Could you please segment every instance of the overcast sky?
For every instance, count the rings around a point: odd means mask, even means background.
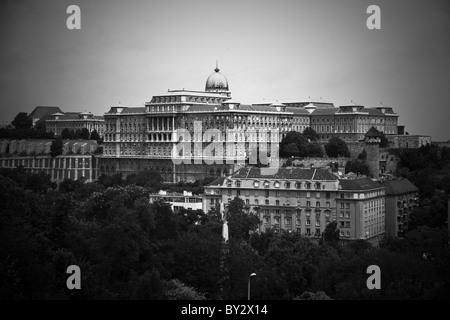
[[[19,111],[30,112],[38,105],[58,106],[64,111],[89,111],[98,115],[107,112],[111,106],[120,102],[125,105],[139,106],[170,89],[204,90],[206,79],[213,71],[217,59],[222,73],[227,77],[233,99],[245,104],[266,100],[301,99],[309,96],[333,102],[336,106],[354,101],[368,107],[382,103],[391,107],[400,115],[399,121],[409,133],[431,135],[434,141],[450,140],[450,0],[417,1],[343,0],[318,1],[282,0],[163,1],[63,0],[46,1],[2,0],[0,4],[0,35],[1,39],[0,62],[0,120],[10,122]],[[366,27],[367,7],[372,4],[381,7],[381,30],[370,30]],[[66,9],[73,3],[81,8],[81,30],[68,30]]]

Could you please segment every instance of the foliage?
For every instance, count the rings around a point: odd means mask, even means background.
[[[338,239],[338,228],[332,221],[324,232],[324,240],[320,245],[299,233],[272,230],[262,233],[256,231],[260,220],[246,208],[242,199],[236,198],[229,203],[227,209],[231,240],[225,245],[221,239],[222,220],[217,207],[208,212],[182,210],[175,214],[167,203],[159,201],[150,204],[148,186],[135,185],[140,181],[136,176],[125,181],[120,174],[104,176],[96,182],[65,180],[54,190],[48,178],[41,174],[32,175],[20,168],[0,171],[0,297],[1,299],[246,299],[249,276],[253,271],[257,275],[251,279],[251,299],[359,299],[448,299],[450,292],[450,251],[447,241],[447,231],[442,214],[445,198],[442,192],[423,200],[411,218],[412,229],[401,239],[385,239],[378,249],[361,240],[342,245]],[[65,286],[67,265],[78,264],[82,271],[82,290],[70,291]],[[368,265],[379,265],[382,271],[382,290],[368,290],[366,286]],[[228,285],[221,290],[223,276],[227,277]],[[221,269],[221,261],[225,261],[226,269]]]
[[[337,222],[335,221],[331,221],[326,227],[323,233],[323,235],[322,242],[335,246],[339,244],[340,234],[339,235],[339,230],[337,227]]]
[[[350,152],[347,145],[344,140],[341,139],[337,137],[332,137],[332,139],[331,137],[326,145],[325,143],[325,148],[326,152],[329,157],[350,157]]]
[[[171,280],[162,282],[165,289],[165,293],[166,297],[170,300],[204,300],[206,299],[204,295],[200,293],[194,288],[187,285],[176,279]]]
[[[58,139],[53,140],[51,145],[50,148],[50,153],[52,157],[55,157],[62,154],[63,150],[63,144],[62,139],[58,138]]]
[[[31,128],[33,124],[32,122],[32,118],[27,115],[27,113],[23,112],[19,112],[11,123],[16,129],[29,129]]]
[[[363,175],[370,176],[370,171],[367,165],[364,161],[358,160],[351,160],[347,162],[345,168],[345,173],[354,172],[352,173]]]
[[[285,157],[323,157],[323,150],[321,145],[317,142],[318,136],[316,132],[312,128],[308,128],[304,130],[303,134],[295,131],[289,131],[286,135],[282,140],[280,144],[280,156]]]
[[[162,185],[162,179],[161,175],[157,172],[153,170],[143,170],[136,174],[128,175],[125,181],[126,184],[134,184],[139,186],[144,187],[153,193],[161,189]]]
[[[91,140],[95,140],[99,141],[100,139],[100,137],[97,131],[94,129],[90,134],[90,138]]]
[[[318,134],[315,130],[310,127],[308,127],[303,131],[302,135],[311,141],[311,142],[316,141],[319,139],[319,135]]]
[[[80,132],[80,139],[84,140],[88,140],[90,136],[89,132],[87,128],[82,128]]]
[[[250,233],[256,230],[260,223],[260,221],[257,215],[246,210],[244,201],[240,197],[236,197],[226,205],[227,218],[229,229],[230,237],[238,239],[249,240]]]
[[[317,293],[311,292],[306,291],[299,296],[294,298],[293,300],[332,300],[326,293],[322,291],[316,292]]]

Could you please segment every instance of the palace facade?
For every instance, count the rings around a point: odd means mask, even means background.
[[[372,126],[388,135],[397,133],[397,123],[398,115],[393,112],[392,108],[382,105],[370,109],[354,103],[336,108],[333,104],[325,101],[309,99],[294,101],[263,103],[248,105],[232,100],[227,80],[217,67],[207,79],[204,91],[170,90],[165,94],[155,96],[142,107],[112,106],[108,112],[104,114],[105,124],[103,154],[99,164],[101,173],[108,174],[118,172],[129,174],[148,168],[157,169],[166,181],[173,182],[194,180],[209,176],[229,175],[256,151],[255,144],[265,142],[277,144],[290,131],[302,131],[310,126],[319,133],[320,141],[325,142],[333,136],[338,136],[344,140],[357,142],[364,139],[364,135]],[[215,141],[213,150],[205,155],[206,147]]]

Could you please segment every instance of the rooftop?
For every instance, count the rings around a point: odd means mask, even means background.
[[[386,189],[386,194],[389,195],[396,195],[419,192],[419,190],[416,186],[407,179],[398,179],[394,180],[391,180],[385,181],[381,183]]]
[[[28,115],[37,119],[43,118],[42,117],[44,116],[54,114],[52,113],[62,112],[60,108],[56,106],[38,106]]]
[[[330,181],[334,181],[338,179],[335,175],[324,169],[314,169],[292,168],[279,168],[277,172],[273,175],[261,175],[261,168],[250,167],[242,168],[232,175],[232,178],[247,179],[273,179],[304,180],[313,180]]]
[[[365,177],[366,178],[352,179],[339,179],[340,187],[341,185],[342,190],[346,190],[359,191],[377,189],[382,188],[382,186],[378,183],[369,178]]]

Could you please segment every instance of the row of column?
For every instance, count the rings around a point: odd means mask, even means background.
[[[172,130],[175,126],[174,120],[175,121],[174,117],[152,117],[148,119],[148,127],[150,131],[163,131]]]

